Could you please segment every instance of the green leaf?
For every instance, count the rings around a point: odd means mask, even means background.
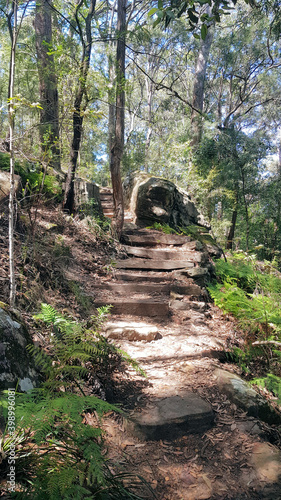
[[[208,32],[208,29],[206,24],[202,24],[201,29],[201,37],[204,41],[205,40]]]
[[[163,1],[162,0],[158,0],[158,9],[161,9],[159,10],[163,9]]]
[[[158,13],[158,9],[157,8],[153,8],[148,12],[148,16],[150,17],[153,16],[157,11]]]
[[[192,23],[197,24],[198,22],[198,17],[197,17],[192,9],[188,9],[188,13],[189,19],[190,19]]]

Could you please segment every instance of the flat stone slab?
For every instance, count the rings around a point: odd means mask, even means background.
[[[137,316],[160,317],[168,317],[169,313],[169,306],[168,302],[161,301],[157,302],[152,299],[148,300],[135,299],[131,299],[125,300],[123,296],[118,299],[114,298],[106,298],[103,300],[94,300],[95,307],[100,307],[106,305],[112,305],[111,314],[120,314]]]
[[[170,271],[178,269],[190,269],[194,268],[194,262],[188,261],[179,261],[181,260],[175,261],[158,260],[150,259],[148,260],[140,258],[131,258],[117,261],[115,267],[121,269],[138,269],[149,270],[147,269],[156,270],[165,270]]]
[[[214,415],[210,404],[195,394],[191,392],[181,396],[172,396],[151,403],[149,407],[142,410],[140,414],[135,414],[132,419],[135,425],[135,432],[149,440],[170,439],[174,439],[180,436],[191,433],[199,433],[204,432],[212,426],[214,421]]]
[[[177,246],[185,244],[191,243],[191,249],[195,248],[194,242],[190,242],[190,237],[186,236],[177,235],[161,233],[156,234],[151,232],[152,234],[147,233],[131,234],[124,233],[121,240],[125,243],[141,245],[150,246],[154,246],[158,244],[167,245]]]
[[[146,281],[157,283],[162,283],[163,281],[167,281],[171,282],[173,280],[173,276],[169,274],[170,275],[163,275],[159,272],[155,273],[151,272],[137,272],[129,271],[123,270],[125,271],[117,272],[115,273],[114,278],[119,281],[123,281],[130,282],[132,281],[137,282],[148,282]]]
[[[206,311],[208,308],[208,304],[204,302],[187,301],[173,300],[171,301],[170,302],[170,307],[172,310],[183,311],[192,310],[190,309],[196,310],[202,312]]]
[[[214,373],[217,378],[218,385],[221,391],[226,393],[231,401],[232,401],[238,406],[247,411],[248,415],[260,418],[261,420],[270,424],[281,424],[281,415],[270,406],[267,401],[263,398],[252,388],[248,384],[248,383],[235,374],[229,372],[221,369],[216,369]]]
[[[105,325],[106,337],[114,339],[125,339],[131,341],[142,341],[149,342],[163,338],[159,332],[157,327],[143,322],[132,322],[120,321],[118,322],[109,322]]]
[[[128,296],[129,293],[135,293],[137,292],[141,294],[157,293],[164,294],[168,295],[170,291],[170,285],[168,284],[147,283],[143,284],[134,282],[135,283],[109,283],[97,284],[95,287],[96,290],[106,291],[110,291],[118,295],[123,295]]]
[[[123,249],[126,251],[128,255],[132,255],[138,257],[149,259],[170,260],[193,261],[191,262],[199,263],[204,260],[205,256],[202,252],[198,252],[194,250],[191,251],[175,250],[158,249],[138,247],[132,247],[127,245],[123,245]]]
[[[171,291],[179,294],[195,296],[196,297],[200,296],[203,292],[201,287],[195,284],[189,283],[191,284],[184,284],[174,283],[172,284],[171,285]]]

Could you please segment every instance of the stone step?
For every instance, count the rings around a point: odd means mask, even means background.
[[[113,201],[111,200],[107,200],[105,201],[101,201],[102,206],[105,208],[113,207],[114,205]]]
[[[163,270],[170,271],[178,269],[190,269],[194,268],[194,262],[189,261],[171,260],[169,261],[165,260],[161,260],[134,258],[130,258],[128,259],[120,260],[116,262],[115,267],[119,269],[138,269],[149,270],[147,269],[156,270]]]
[[[115,339],[133,341],[141,341],[150,342],[161,339],[163,337],[159,332],[158,328],[154,325],[142,322],[138,322],[130,320],[128,321],[109,321],[104,325],[105,330],[105,334],[107,338]]]
[[[184,285],[175,283],[141,283],[137,282],[131,283],[111,283],[104,283],[95,285],[95,290],[106,291],[110,291],[118,295],[123,295],[127,296],[131,293],[139,293],[152,294],[156,293],[168,295],[172,292],[185,295],[196,296],[200,296],[202,293],[202,289],[198,285],[194,284],[188,284]]]
[[[152,272],[144,272],[146,271],[136,273],[132,271],[128,271],[124,270],[124,271],[115,273],[114,278],[119,281],[132,282],[130,281],[137,282],[148,282],[146,281],[157,283],[162,283],[167,281],[171,282],[173,280],[173,276],[169,273],[169,274],[165,273],[150,271]]]
[[[207,310],[209,307],[208,303],[202,302],[193,301],[189,301],[171,300],[170,305],[171,311],[185,311],[193,309],[197,311],[203,312]]]
[[[114,211],[113,207],[102,207],[103,209],[104,214],[113,214]]]
[[[189,433],[203,433],[213,425],[214,421],[214,414],[211,405],[196,394],[190,392],[182,396],[178,395],[169,397],[155,401],[151,401],[149,407],[142,409],[141,412],[135,414],[132,419],[135,425],[135,434],[139,437],[143,437],[149,440],[167,440],[175,439]]]
[[[95,285],[95,290],[106,291],[111,291],[115,294],[128,296],[128,294],[132,293],[149,294],[153,294],[157,293],[162,294],[169,295],[171,287],[171,284],[144,283],[146,284],[140,283],[104,283],[102,284]]]
[[[121,241],[127,244],[141,245],[148,246],[154,246],[159,244],[164,245],[170,245],[177,246],[189,243],[191,243],[191,245],[195,245],[195,242],[191,242],[190,237],[186,236],[177,235],[161,233],[162,232],[156,233],[151,231],[151,234],[149,234],[149,231],[141,233],[140,230],[138,233],[134,233],[130,234],[129,232],[122,234]]]
[[[202,262],[202,260],[205,260],[205,256],[202,252],[198,252],[194,250],[189,252],[180,250],[173,250],[155,249],[139,247],[133,247],[126,245],[122,246],[127,253],[126,254],[147,259],[172,260],[190,261],[198,263]]]
[[[125,301],[124,298],[108,298],[104,300],[100,299],[94,301],[95,307],[100,307],[106,305],[112,305],[111,313],[113,314],[138,316],[157,317],[161,318],[168,317],[169,313],[169,306],[168,302],[164,302],[163,300],[158,302],[154,300],[150,299],[129,299]]]
[[[100,191],[100,195],[101,199],[102,197],[104,198],[109,197],[113,197],[113,193],[108,191],[109,192],[102,191],[101,193]]]
[[[113,192],[112,188],[107,187],[103,187],[101,188],[100,189],[100,195],[107,194],[111,194],[111,196]]]

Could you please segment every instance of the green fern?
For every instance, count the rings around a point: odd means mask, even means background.
[[[16,419],[19,425],[17,431],[23,451],[22,441],[28,441],[30,462],[25,482],[30,483],[28,487],[21,486],[22,491],[16,494],[17,498],[40,500],[47,498],[51,500],[94,498],[104,500],[111,498],[139,498],[120,485],[120,481],[116,479],[106,470],[100,421],[105,412],[120,410],[95,396],[85,396],[85,390],[89,373],[104,373],[105,378],[120,367],[120,363],[126,362],[138,369],[137,363],[125,353],[122,352],[101,335],[100,331],[109,309],[104,308],[98,312],[97,317],[91,317],[88,322],[78,322],[71,318],[62,315],[48,304],[42,304],[41,313],[35,318],[47,325],[47,330],[50,340],[47,353],[36,346],[28,347],[46,379],[40,388],[26,394],[17,394]],[[95,426],[85,424],[84,416],[88,412],[98,417]],[[25,450],[18,454],[19,461],[28,455]],[[7,405],[2,408],[3,417],[7,419]],[[20,470],[19,463],[16,470]]]
[[[277,400],[278,404],[281,404],[281,377],[275,375],[271,373],[267,373],[266,377],[258,378],[256,378],[251,381],[251,384],[256,385],[260,387],[265,388],[269,391],[273,393],[278,399]]]
[[[208,287],[209,292],[215,303],[219,307],[226,313],[232,314],[238,321],[238,325],[245,334],[245,344],[243,350],[235,348],[230,355],[234,361],[238,362],[245,372],[250,372],[250,365],[255,358],[259,359],[259,365],[267,368],[268,374],[259,381],[264,381],[265,387],[280,398],[280,388],[279,383],[281,352],[278,345],[281,339],[281,274],[268,262],[258,262],[254,256],[241,253],[233,255],[227,262],[220,260],[216,262],[216,273],[219,280]],[[263,342],[255,344],[257,340]]]
[[[121,366],[124,362],[132,365],[135,369],[144,374],[138,367],[138,364],[132,358],[109,342],[100,332],[100,331],[109,311],[109,307],[99,308],[97,316],[93,316],[86,322],[79,323],[71,318],[65,317],[48,304],[42,304],[41,313],[35,316],[36,319],[44,322],[48,327],[48,331],[50,338],[50,350],[48,355],[38,348],[33,346],[29,348],[30,352],[34,355],[37,363],[45,374],[46,380],[44,386],[51,390],[57,391],[61,386],[72,391],[75,385],[84,394],[83,386],[86,384],[89,373],[94,374],[98,372],[106,377],[112,372]]]

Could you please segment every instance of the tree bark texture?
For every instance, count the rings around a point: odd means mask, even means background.
[[[77,163],[81,142],[83,122],[83,116],[88,102],[83,103],[83,99],[86,94],[86,84],[89,70],[92,45],[91,22],[94,15],[96,0],[91,0],[87,16],[85,20],[85,38],[78,18],[79,10],[85,1],[80,0],[76,8],[76,20],[83,49],[79,73],[79,77],[75,96],[73,118],[73,136],[71,148],[70,161],[66,180],[63,207],[63,209],[71,213],[75,213],[74,183],[77,167]]]
[[[11,308],[15,306],[16,292],[14,250],[14,201],[15,196],[14,147],[14,113],[15,113],[13,100],[14,94],[15,68],[16,43],[17,39],[17,18],[18,2],[14,0],[12,4],[12,9],[8,17],[8,23],[11,42],[10,62],[9,71],[8,105],[9,129],[9,139],[10,161],[10,182],[9,205],[9,262],[10,284],[10,295],[9,299]],[[12,17],[13,19],[13,25],[12,22]]]
[[[231,224],[229,232],[227,239],[226,248],[228,250],[232,250],[233,248],[233,243],[235,232],[237,218],[238,212],[238,192],[236,193],[236,197],[235,204],[233,210]]]
[[[110,167],[112,184],[115,215],[115,229],[118,237],[120,238],[124,221],[124,210],[123,193],[121,175],[121,163],[124,147],[124,128],[125,116],[124,112],[125,102],[125,41],[126,19],[126,0],[118,0],[117,11],[118,20],[117,21],[117,40],[116,63],[116,107],[115,130],[114,141],[111,150],[110,163]]]
[[[52,47],[52,31],[51,0],[37,0],[36,4],[34,24],[39,82],[39,89],[41,105],[43,109],[40,112],[40,125],[39,129],[42,153],[44,164],[48,164],[56,170],[61,172],[60,161],[59,132],[59,109],[58,100],[57,77],[55,69],[54,58],[51,53]]]
[[[202,135],[202,116],[198,114],[196,110],[203,112],[204,100],[204,96],[206,73],[210,50],[213,38],[213,31],[212,27],[209,27],[205,40],[201,40],[200,50],[199,51],[196,64],[195,74],[193,92],[193,99],[192,104],[193,108],[191,118],[191,126],[192,138],[191,145],[194,146],[198,145],[200,143]],[[207,15],[211,15],[211,9],[209,6],[206,11]]]

